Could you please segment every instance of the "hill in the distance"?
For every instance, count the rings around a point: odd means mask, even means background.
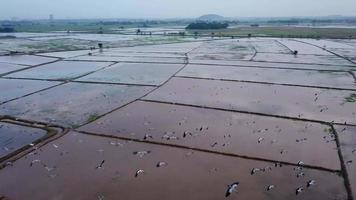
[[[226,20],[225,17],[219,15],[213,14],[208,14],[197,18],[198,21],[222,21]]]

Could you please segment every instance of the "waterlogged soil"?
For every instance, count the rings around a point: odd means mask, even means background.
[[[38,65],[46,63],[55,61],[57,59],[53,58],[43,57],[28,55],[14,55],[10,56],[0,56],[0,63],[6,63],[15,64],[26,65],[31,66]]]
[[[13,71],[19,70],[25,68],[26,66],[17,65],[13,64],[4,63],[0,63],[0,76],[4,74],[9,73]]]
[[[238,183],[236,190],[231,190],[230,198],[253,199],[310,199],[346,199],[347,197],[342,178],[334,173],[304,168],[305,176],[298,178],[296,174],[301,172],[294,166],[284,165],[276,167],[273,163],[236,158],[197,151],[113,139],[86,135],[74,132],[70,132],[62,138],[50,143],[17,161],[12,167],[7,167],[0,171],[0,193],[12,199],[34,199],[38,200],[57,199],[84,199],[88,200],[105,199],[146,199],[150,200],[163,199],[209,199],[213,200],[225,198],[229,184]],[[266,168],[266,171],[251,175],[252,168]],[[296,189],[303,187],[303,191],[296,196]],[[307,188],[307,183],[312,180],[316,183]],[[142,151],[146,151],[147,154],[134,154]],[[273,189],[266,189],[273,184]]]
[[[336,131],[338,135],[340,141],[340,145],[343,158],[347,171],[350,182],[353,195],[355,195],[356,193],[356,169],[355,165],[356,159],[356,129],[355,127],[347,126],[335,126]]]
[[[260,61],[262,62],[251,61],[233,60],[235,61],[229,60],[211,60],[193,59],[189,56],[189,63],[192,64],[197,64],[214,65],[218,65],[239,66],[247,66],[251,67],[268,68],[276,68],[295,69],[299,69],[328,70],[332,70],[336,71],[341,70],[353,70],[356,68],[352,66],[329,65],[308,64],[288,63],[286,63],[266,62]]]
[[[133,84],[156,85],[161,85],[177,72],[180,69],[185,65],[178,64],[163,64],[133,63],[120,63],[81,78],[77,81],[100,82],[110,83]]]
[[[8,123],[0,122],[0,158],[1,158],[10,154],[20,149],[25,146],[30,144],[35,141],[41,138],[47,134],[47,132],[43,130],[35,128],[21,126],[13,124]]]
[[[162,199],[176,200],[187,199],[269,199],[274,200],[297,199],[347,199],[352,196],[346,192],[345,183],[349,180],[354,197],[356,193],[354,165],[356,152],[355,135],[356,116],[355,80],[351,72],[356,70],[352,62],[355,45],[355,40],[298,40],[270,38],[255,38],[220,40],[205,38],[94,34],[56,34],[14,33],[18,38],[5,38],[0,41],[0,51],[37,52],[44,56],[24,55],[0,56],[0,75],[9,75],[0,79],[0,116],[9,115],[15,118],[60,125],[80,132],[72,131],[40,147],[32,144],[47,133],[43,130],[0,122],[0,158],[26,145],[33,146],[32,151],[18,160],[7,163],[0,171],[0,199],[68,200],[141,199],[153,200]],[[17,65],[29,66],[42,65],[18,72],[8,73],[22,68]],[[99,43],[105,44],[102,52],[95,48]],[[188,64],[176,77],[170,78],[184,66]],[[51,81],[22,80],[29,79],[51,79]],[[292,50],[298,50],[298,55],[292,55]]]
[[[340,168],[339,160],[333,134],[329,131],[330,127],[320,124],[267,117],[245,114],[189,107],[139,101],[132,104],[110,114],[92,123],[80,128],[79,130],[103,135],[120,137],[159,142],[162,143],[180,145],[189,148],[195,148],[218,152],[230,153],[236,155],[287,162],[296,164],[301,161],[308,165],[316,166],[336,170]]]
[[[70,59],[70,60],[79,61],[101,61],[120,62],[134,62],[153,63],[179,63],[183,64],[186,63],[186,58],[171,58],[151,57],[123,57],[103,56],[92,56],[86,55],[88,56],[81,56]]]
[[[321,48],[330,49],[337,48],[335,49],[340,49],[347,48],[345,49],[351,48],[356,49],[356,48],[349,44],[347,44],[349,40],[340,40],[342,41],[334,40],[325,40],[307,39],[296,39],[294,40],[300,41],[311,44],[315,45]]]
[[[113,48],[133,46],[148,45],[154,45],[187,42],[193,42],[207,40],[204,38],[200,38],[196,39],[192,37],[171,36],[167,37],[163,36],[147,36],[104,34],[71,34],[63,35],[65,34],[51,35],[35,35],[38,33],[28,34],[24,33],[24,37],[14,38],[9,38],[1,39],[0,49],[15,51],[26,53],[41,53],[63,51],[68,51],[88,49],[98,46],[98,43],[104,43],[104,48]]]
[[[62,61],[51,63],[52,64],[43,65],[15,73],[7,75],[6,77],[17,78],[43,79],[60,80],[64,80],[73,79],[87,74],[93,72],[102,68],[110,65],[112,63],[104,62],[76,62]]]
[[[249,43],[254,46],[254,47],[257,52],[261,52],[280,53],[291,53],[291,50],[289,49],[285,46],[281,44],[278,40],[272,39],[259,39],[261,40],[254,41],[250,41]]]
[[[244,41],[234,40],[225,40],[221,41],[217,41],[207,42],[194,49],[193,51],[189,52],[189,57],[193,59],[203,59],[220,60],[249,60],[255,55],[256,51],[250,43]]]
[[[256,57],[254,57],[254,61],[275,62],[290,63],[311,64],[315,64],[336,65],[345,65],[350,66],[354,65],[353,63],[349,61],[334,55],[304,55],[300,54],[296,55],[290,54],[281,54],[261,53],[257,53]]]
[[[92,53],[96,53],[100,50],[81,50],[77,51],[64,51],[48,53],[36,54],[39,55],[48,56],[52,57],[65,58],[70,58],[83,55],[88,55],[89,53],[94,54]]]
[[[224,66],[198,65],[189,65],[183,69],[177,76],[204,78],[213,79],[231,80],[240,81],[248,81],[272,83],[283,84],[301,85],[305,86],[326,87],[349,89],[356,89],[355,81],[353,77],[350,73],[346,72],[340,72],[301,70],[279,69],[272,69],[254,68],[246,67]]]
[[[95,54],[95,55],[100,56],[104,56],[123,57],[152,57],[171,58],[183,58],[187,57],[183,54],[181,53],[153,53],[147,52],[149,53],[137,52],[131,52],[113,51],[105,51],[100,53],[100,52]]]
[[[0,104],[10,100],[18,98],[50,87],[60,84],[59,82],[38,81],[30,80],[22,80],[4,79],[0,79],[0,89],[1,93],[0,98]]]
[[[91,121],[95,119],[99,116],[128,103],[142,96],[153,89],[152,87],[145,87],[118,85],[109,85],[72,83],[68,83],[57,87],[6,103],[0,106],[0,115],[8,115],[20,118],[53,123],[69,127],[74,127]]]
[[[321,55],[333,55],[333,54],[318,47],[298,41],[287,39],[283,39],[285,40],[279,40],[279,42],[289,48],[292,52],[297,51],[298,51],[298,54],[302,54]]]
[[[201,80],[186,78],[172,78],[169,82],[146,97],[145,99],[159,101],[211,107],[238,111],[251,112],[265,114],[307,119],[350,124],[356,124],[356,103],[346,101],[346,98],[353,94],[353,91],[338,90],[285,86],[280,85],[264,84],[235,82],[212,80]]]

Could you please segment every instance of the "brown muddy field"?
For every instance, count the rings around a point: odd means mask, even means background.
[[[69,199],[90,200],[124,199],[165,200],[227,199],[276,200],[296,199],[351,200],[356,197],[356,58],[356,47],[346,40],[281,39],[274,38],[254,38],[250,39],[215,40],[153,45],[136,44],[132,47],[106,48],[102,50],[89,50],[50,52],[27,55],[0,55],[0,199],[23,200],[65,200]]]

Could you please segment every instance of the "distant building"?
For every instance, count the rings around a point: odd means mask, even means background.
[[[49,17],[49,21],[53,21],[54,19],[54,18],[53,14],[50,14]]]

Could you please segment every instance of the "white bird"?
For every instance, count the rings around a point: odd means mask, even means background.
[[[261,138],[258,139],[258,143],[260,143],[265,139],[261,137]]]
[[[305,175],[304,172],[301,172],[297,174],[298,179],[299,177],[303,177]]]
[[[228,188],[226,192],[225,197],[227,197],[231,195],[232,193],[236,191],[239,184],[239,182],[234,182],[236,183],[232,183],[231,185],[228,185]]]
[[[105,163],[105,160],[102,160],[100,164],[95,168],[97,169],[101,169],[102,168],[104,163]]]
[[[149,138],[152,139],[153,139],[153,136],[148,134],[147,134],[144,136],[144,140],[148,140]]]
[[[274,188],[276,187],[274,185],[270,185],[267,187],[267,191],[269,191],[273,189]]]
[[[314,180],[309,180],[307,183],[307,187],[308,189],[311,185],[312,186],[316,184],[316,181]]]
[[[163,167],[169,165],[165,162],[158,162],[156,166],[159,167]]]
[[[145,173],[144,170],[140,169],[141,170],[137,170],[135,174],[135,177],[137,177],[141,174]]]
[[[304,189],[303,187],[300,187],[296,189],[296,195],[300,194]]]
[[[259,171],[261,170],[258,168],[253,168],[251,171],[251,175],[253,175]]]

